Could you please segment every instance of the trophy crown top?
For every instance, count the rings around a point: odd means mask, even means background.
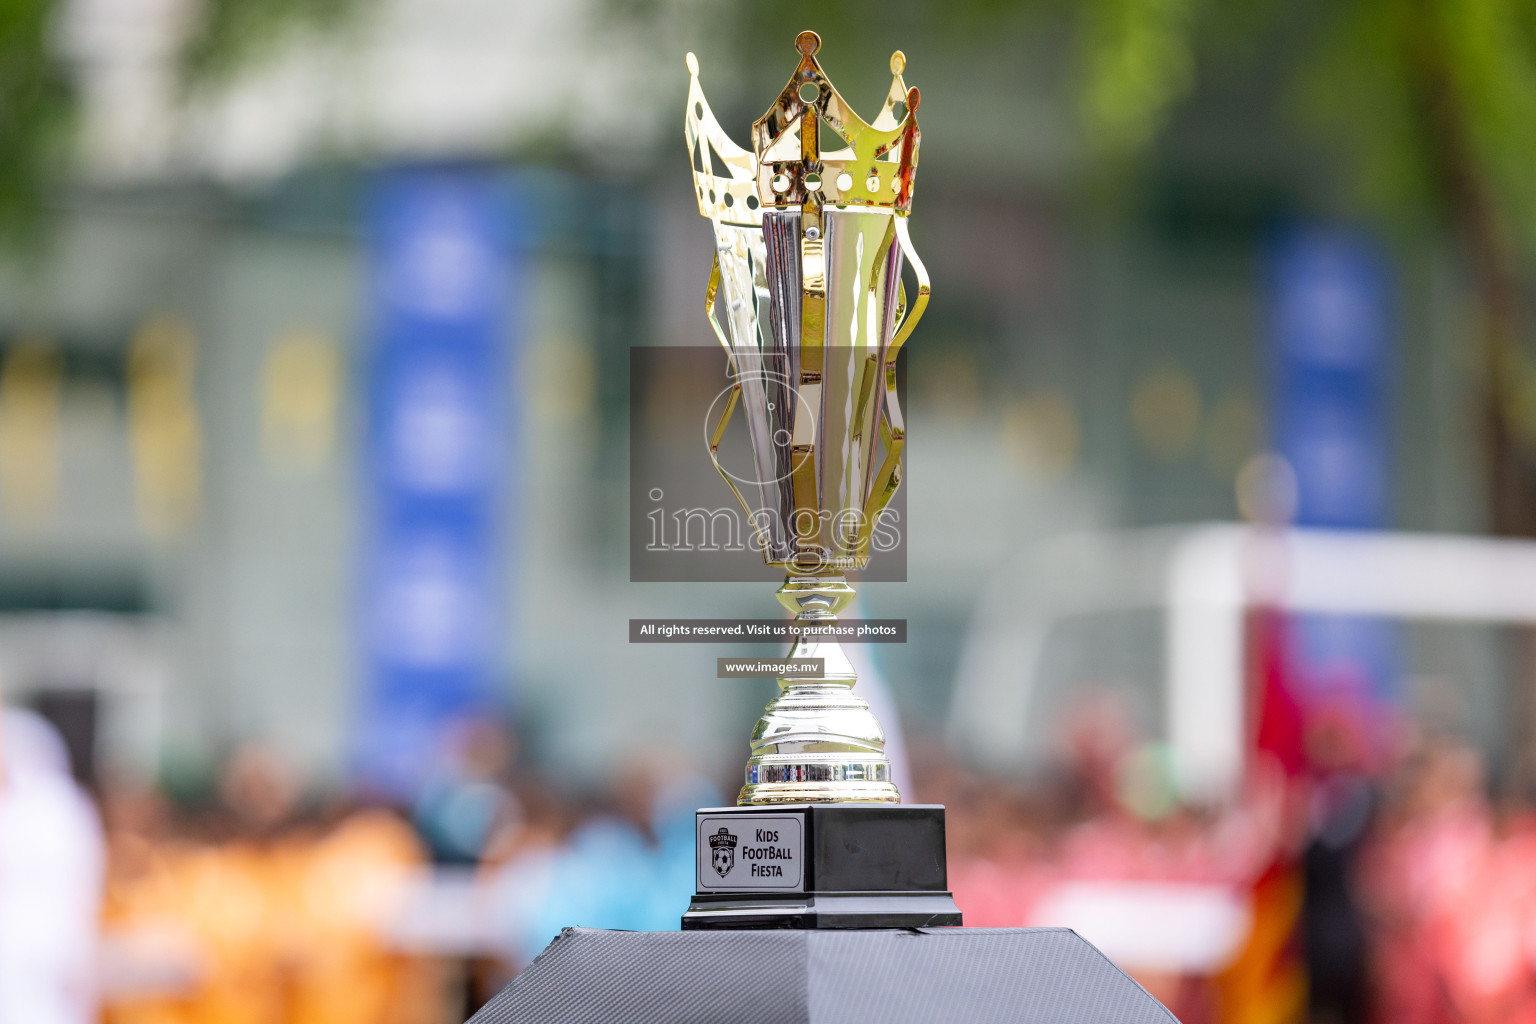
[[[916,117],[920,94],[902,80],[907,58],[896,50],[889,61],[893,79],[876,120],[867,123],[846,103],[816,59],[822,41],[814,31],[802,31],[795,39],[795,49],[802,56],[791,78],[767,112],[753,124],[751,152],[733,142],[715,118],[702,92],[695,54],[686,55],[690,86],[684,133],[693,156],[696,193],[701,214],[717,222],[759,226],[765,208],[871,207],[888,209],[905,216],[910,210],[920,138]]]

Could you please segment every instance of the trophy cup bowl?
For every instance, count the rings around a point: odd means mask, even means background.
[[[821,679],[786,678],[754,730],[740,805],[793,804],[849,801],[899,803],[879,724],[855,689],[856,674],[834,637],[818,636],[856,596],[844,574],[867,566],[876,522],[900,484],[905,433],[897,393],[896,359],[927,304],[930,283],[906,231],[920,137],[915,117],[920,95],[901,80],[906,60],[899,51],[890,59],[893,82],[877,119],[866,123],[845,103],[816,60],[820,38],[806,31],[795,40],[801,62],[772,107],[753,125],[753,151],[736,146],[722,130],[704,98],[693,53],[686,60],[692,78],[685,124],[700,211],[714,226],[715,255],[706,295],[706,313],[729,359],[734,387],[708,442],[715,465],[751,520],[766,563],[788,574],[777,596],[803,630],[788,656],[825,659]],[[721,464],[718,448],[738,408],[751,443],[751,474],[735,476]],[[919,287],[910,309],[902,279],[903,264],[910,265]]]

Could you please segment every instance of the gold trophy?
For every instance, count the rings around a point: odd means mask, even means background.
[[[867,566],[875,522],[901,483],[904,427],[897,395],[896,359],[928,302],[929,282],[906,229],[919,150],[918,90],[905,87],[903,53],[891,56],[892,85],[873,124],[856,115],[816,61],[821,39],[807,30],[794,41],[801,62],[773,105],[753,126],[751,152],[734,144],[711,113],[700,86],[696,56],[686,56],[691,77],[686,126],[699,209],[713,226],[716,253],[707,291],[706,314],[729,358],[734,385],[710,440],[715,465],[752,521],[767,564],[788,573],[777,597],[813,635],[797,638],[789,657],[825,659],[823,677],[779,679],[780,691],[754,729],[740,805],[821,803],[849,801],[899,803],[879,724],[854,689],[856,675],[836,640],[814,636],[855,598],[844,573]],[[738,407],[748,430],[755,473],[749,482],[734,477],[719,463],[719,446]],[[903,263],[910,264],[919,285],[910,309],[902,279]]]
[[[855,675],[834,642],[796,642],[790,658],[824,658],[825,680],[786,680],[758,726],[740,804],[696,812],[696,889],[679,934],[567,929],[473,1021],[569,1019],[666,1020],[986,1020],[1020,1018],[1167,1024],[1173,1017],[1089,944],[1065,929],[983,929],[933,934],[926,929],[963,923],[947,885],[943,807],[901,804],[883,754],[883,737],[866,704],[853,695]],[[686,125],[700,210],[714,225],[717,252],[708,290],[708,314],[729,357],[733,381],[727,409],[707,433],[715,454],[738,405],[749,435],[755,468],[738,478],[714,461],[755,525],[767,564],[789,574],[779,597],[808,628],[831,621],[853,596],[843,574],[865,567],[879,535],[874,520],[900,484],[904,435],[896,391],[896,357],[927,301],[928,281],[906,235],[917,149],[917,91],[904,88],[902,54],[891,58],[895,81],[875,123],[860,121],[831,86],[816,59],[820,39],[807,31],[795,40],[801,59],[790,83],[754,129],[754,152],[731,145],[704,103],[694,55]],[[912,265],[920,288],[909,311],[899,280],[904,261]],[[865,929],[835,936],[786,933],[777,929]],[[729,938],[690,931],[733,930]]]
[[[801,58],[789,82],[753,130],[752,152],[733,144],[708,109],[692,53],[686,129],[700,211],[713,225],[716,249],[705,310],[729,360],[732,386],[719,420],[709,431],[711,457],[753,524],[766,563],[788,573],[777,595],[801,628],[789,658],[824,660],[821,678],[779,678],[780,691],[757,724],[738,806],[698,811],[696,891],[682,928],[878,928],[959,925],[962,918],[947,888],[943,807],[900,804],[879,724],[854,689],[856,674],[834,637],[821,635],[855,596],[844,575],[868,565],[880,515],[901,483],[905,434],[897,392],[897,356],[927,304],[930,283],[906,230],[918,153],[917,92],[903,83],[904,55],[892,56],[893,83],[873,124],[857,117],[815,59],[821,40],[805,31],[794,41]],[[750,480],[726,471],[718,452],[738,408],[751,446]],[[903,264],[910,264],[919,287],[910,307],[902,281]]]

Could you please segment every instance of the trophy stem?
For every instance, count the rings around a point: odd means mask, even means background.
[[[819,658],[824,660],[824,675],[815,679],[779,679],[780,693],[771,701],[754,729],[744,785],[737,800],[742,805],[843,802],[851,801],[900,803],[900,794],[892,782],[890,764],[884,754],[884,734],[866,702],[852,691],[858,678],[836,638],[800,636],[791,648],[789,659]],[[796,622],[809,626],[836,624],[837,616],[856,595],[842,576],[799,576],[791,574],[776,594],[781,603],[796,614]]]

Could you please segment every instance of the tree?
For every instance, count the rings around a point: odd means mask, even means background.
[[[1476,343],[1490,528],[1500,535],[1536,537],[1536,376],[1526,352],[1530,322],[1526,270],[1536,238],[1536,2],[1529,0],[1340,0],[1314,5],[1220,5],[1204,0],[1091,0],[1081,7],[1081,114],[1087,137],[1104,159],[1123,164],[1143,152],[1198,83],[1199,62],[1209,40],[1281,34],[1283,27],[1301,38],[1285,71],[1302,128],[1327,141],[1365,207],[1388,219],[1432,224],[1445,230],[1456,243],[1478,311]]]
[[[73,94],[63,68],[50,52],[49,39],[53,18],[54,0],[8,0],[0,5],[0,168],[0,243],[17,241],[34,233],[43,196],[64,158]]]
[[[68,179],[71,133],[77,96],[66,63],[54,42],[63,0],[0,0],[0,168],[0,246],[14,246],[35,240],[51,195]],[[202,0],[181,43],[178,73],[188,90],[219,79],[259,57],[295,30],[325,30],[342,24],[358,7],[357,0]]]

